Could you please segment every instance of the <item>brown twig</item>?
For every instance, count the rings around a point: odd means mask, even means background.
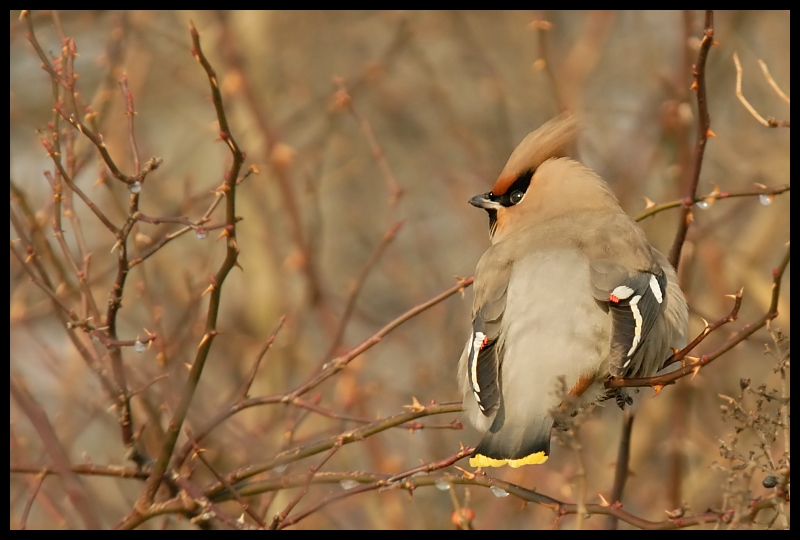
[[[214,339],[218,333],[216,327],[223,283],[230,272],[237,263],[239,250],[236,240],[236,225],[235,202],[236,185],[240,169],[245,157],[233,137],[228,123],[216,74],[203,53],[200,44],[200,36],[193,24],[189,24],[192,41],[192,53],[205,70],[211,87],[212,97],[220,129],[220,136],[230,149],[232,156],[232,162],[222,187],[226,201],[226,226],[223,233],[227,238],[226,256],[212,282],[205,331],[178,404],[165,434],[163,444],[152,473],[135,506],[134,514],[144,512],[152,503],[166,471],[179,434],[187,414]]]
[[[19,530],[25,530],[29,514],[35,499],[47,475],[40,472],[32,483],[31,492],[27,500],[20,519]]]
[[[683,206],[688,208],[700,202],[704,202],[710,204],[717,200],[741,197],[762,196],[775,196],[790,191],[790,184],[783,184],[783,185],[772,187],[761,187],[757,189],[733,193],[721,191],[717,189],[708,194],[687,199],[686,198],[650,206],[643,212],[638,215],[633,219],[640,221],[666,210]]]
[[[206,226],[205,224],[209,221],[212,214],[225,195],[224,189],[218,189],[214,191],[215,197],[208,209],[200,219],[195,223],[190,223],[185,227],[179,230],[164,236],[146,251],[134,259],[129,262],[129,269],[143,262],[162,248],[168,243],[173,240],[192,230],[194,230],[199,233],[198,237],[202,237],[203,233],[220,228],[224,228],[227,224],[222,224]],[[236,221],[242,220],[237,216]],[[160,218],[150,218],[155,220]]]
[[[83,464],[69,466],[70,471],[78,475],[122,478],[129,479],[146,479],[148,475],[145,471],[137,468],[108,465]],[[32,465],[16,464],[11,463],[10,466],[10,473],[15,474],[24,474],[47,475],[59,474],[59,471],[53,467],[46,467]]]
[[[307,382],[283,397],[283,402],[288,402],[304,394],[322,382],[340,371],[354,359],[378,343],[389,333],[403,323],[423,312],[454,294],[462,291],[473,283],[473,277],[459,279],[457,284],[431,299],[409,310],[389,323],[377,332],[346,354],[336,358],[323,367],[320,372]]]
[[[282,394],[277,394],[241,400],[232,406],[220,413],[194,434],[199,442],[219,425],[226,420],[241,411],[256,406],[284,403],[297,405],[296,400],[315,386],[342,369],[351,361],[370,348],[381,341],[383,337],[406,321],[416,316],[456,293],[462,291],[473,283],[473,277],[459,279],[457,284],[422,304],[410,309],[386,325],[372,336],[351,351],[327,364],[320,372],[307,382],[293,391]],[[185,460],[191,450],[191,446],[187,443],[176,456],[174,462],[176,467]]]
[[[270,525],[270,529],[275,530],[279,528],[286,520],[289,514],[296,506],[300,501],[308,492],[314,477],[319,470],[341,447],[343,443],[340,441],[335,444],[325,455],[318,465],[310,467],[306,482],[302,489],[287,505],[281,513],[276,515]]]
[[[386,158],[385,152],[380,144],[369,120],[358,112],[353,105],[352,98],[349,93],[343,78],[336,78],[334,82],[339,88],[335,97],[335,103],[349,112],[358,125],[362,135],[369,145],[371,152],[386,183],[389,194],[389,205],[393,212],[402,195],[403,191],[399,185],[390,167]]]
[[[119,81],[120,88],[126,105],[126,116],[128,116],[129,136],[134,162],[135,177],[139,175],[141,171],[140,158],[138,146],[136,140],[134,126],[134,117],[136,113],[134,107],[133,98],[132,94],[128,88],[128,81],[127,77],[124,73]]]
[[[745,97],[742,91],[742,79],[743,71],[737,53],[734,51],[733,58],[736,70],[736,96],[745,108],[758,122],[767,127],[775,128],[778,127],[790,127],[790,121],[776,120],[773,116],[768,119],[764,119],[748,101]],[[770,75],[765,63],[759,59],[759,62],[766,79],[779,96],[789,104],[789,98],[780,89]]]
[[[350,286],[350,291],[345,304],[345,308],[334,333],[334,337],[328,349],[323,358],[323,363],[334,355],[342,339],[348,323],[354,309],[357,298],[369,274],[378,262],[388,246],[394,239],[402,227],[404,222],[400,221],[390,227],[384,235],[379,243],[361,269],[358,275]]]
[[[763,73],[765,78],[770,85],[776,93],[785,103],[790,104],[790,100],[788,96],[783,92],[774,80],[771,75],[765,62],[759,59],[758,61]]]
[[[277,454],[263,463],[250,465],[232,472],[227,477],[231,483],[235,483],[279,466],[293,462],[328,450],[338,444],[344,445],[359,441],[398,425],[412,421],[422,417],[461,411],[461,403],[452,404],[434,404],[417,408],[408,412],[401,413],[382,419],[377,420],[369,424],[343,433],[306,444]],[[216,485],[209,488],[206,492],[209,497],[217,495],[225,486]]]
[[[240,399],[246,399],[248,395],[257,373],[261,362],[266,353],[270,350],[277,335],[283,326],[286,320],[286,315],[283,315],[279,320],[277,325],[273,331],[265,344],[256,357],[256,358],[246,380],[238,394]]]
[[[368,484],[349,489],[344,492],[331,495],[323,499],[315,504],[310,508],[282,522],[280,527],[281,529],[293,525],[331,503],[360,493],[385,488],[390,488],[393,484],[399,487],[405,487],[397,483],[399,480],[411,477],[413,475],[423,473],[428,473],[448,467],[465,457],[471,456],[475,449],[471,447],[462,447],[460,451],[454,455],[439,461],[426,464],[397,474],[385,480],[381,480]],[[406,487],[411,493],[413,488]]]
[[[18,382],[13,375],[10,380],[10,391],[14,400],[30,421],[40,438],[45,450],[48,454],[71,502],[87,529],[97,529],[101,526],[98,518],[85,492],[85,488],[79,478],[72,472],[69,464],[68,457],[43,409],[23,384]]]
[[[707,58],[711,47],[714,43],[714,33],[713,10],[707,10],[705,16],[704,35],[700,45],[697,62],[693,67],[694,81],[691,88],[697,92],[698,114],[698,128],[693,171],[686,189],[685,200],[694,200],[700,176],[706,144],[709,137],[713,135],[710,129],[710,118],[708,108],[705,69]],[[690,224],[691,206],[687,206],[683,210],[676,234],[668,258],[673,267],[677,269],[682,247]]]
[[[622,497],[627,480],[630,473],[629,469],[631,436],[634,419],[634,414],[629,407],[623,414],[622,423],[622,428],[615,469],[614,481],[610,497],[611,504],[621,503]],[[614,516],[609,516],[605,524],[605,530],[617,530],[618,519]]]
[[[55,102],[55,109],[58,114],[90,140],[96,147],[104,162],[115,178],[130,186],[138,181],[142,182],[147,172],[138,172],[134,175],[126,175],[118,167],[111,157],[101,135],[97,134],[78,118],[79,111],[76,103],[74,83],[75,78],[72,66],[76,53],[74,41],[70,39],[66,45],[68,52],[68,74],[64,76],[60,75],[55,69],[36,38],[33,27],[30,11],[23,10],[20,17],[25,19],[28,29],[26,37],[32,45],[42,62],[42,67],[51,77],[54,82],[66,89],[66,97],[70,99],[73,111],[69,115],[59,102]]]
[[[193,455],[203,462],[206,467],[211,471],[215,478],[224,485],[227,490],[242,507],[245,512],[263,529],[267,527],[266,523],[258,516],[237,491],[213,466],[203,455],[203,450],[199,447],[187,429],[187,435],[193,447],[194,453]]]

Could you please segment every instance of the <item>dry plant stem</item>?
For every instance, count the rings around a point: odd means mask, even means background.
[[[613,504],[616,503],[621,503],[622,496],[629,473],[630,448],[632,427],[635,417],[630,408],[627,408],[623,415],[623,423],[616,464],[615,471],[614,481],[609,501]],[[605,530],[614,530],[617,528],[618,520],[615,516],[609,516],[606,521],[605,526]]]
[[[301,491],[291,500],[280,514],[276,515],[270,525],[269,529],[276,530],[286,520],[289,514],[296,506],[300,501],[308,492],[312,481],[317,471],[341,448],[342,443],[338,441],[326,454],[318,465],[311,467],[307,476],[307,480]]]
[[[129,269],[143,262],[162,248],[172,240],[192,230],[196,230],[198,226],[202,225],[205,230],[209,231],[225,227],[225,224],[209,226],[204,226],[210,219],[211,215],[225,195],[225,190],[219,189],[214,192],[215,196],[214,200],[205,213],[197,223],[191,223],[179,230],[166,235],[157,242],[149,249],[137,257],[129,262]],[[144,217],[141,213],[137,213],[137,219]],[[150,218],[155,222],[158,218]],[[241,218],[236,219],[237,223]]]
[[[120,234],[120,229],[114,225],[86,194],[74,183],[72,178],[63,167],[60,160],[60,155],[56,153],[50,142],[45,139],[42,142],[48,152],[48,156],[53,160],[59,173],[72,191],[77,194],[109,231],[116,236]]]
[[[765,62],[759,59],[758,61],[763,73],[765,78],[770,85],[776,93],[785,103],[790,104],[790,100],[788,96],[783,92],[774,80],[771,75]]]
[[[297,407],[309,410],[323,416],[333,419],[355,422],[362,424],[367,424],[372,423],[374,419],[346,414],[331,410],[297,398],[290,403]],[[424,424],[417,422],[411,422],[396,426],[397,428],[410,430],[433,429],[463,429],[463,425],[456,419],[451,422],[444,424]]]
[[[278,324],[264,346],[259,352],[247,378],[237,394],[237,399],[197,433],[193,434],[194,440],[187,442],[175,456],[173,459],[172,466],[176,470],[181,467],[184,462],[192,451],[195,444],[208,435],[212,429],[237,412],[237,408],[246,400],[256,375],[262,359],[271,348],[276,337],[286,320],[286,316],[282,316]]]
[[[282,398],[283,402],[289,402],[312,389],[325,380],[342,370],[350,362],[378,343],[389,333],[403,323],[458,292],[462,291],[473,283],[473,276],[466,278],[461,278],[456,285],[424,303],[416,306],[389,323],[376,333],[346,354],[336,358],[329,363],[315,376],[310,380]]]
[[[705,340],[707,336],[721,327],[737,320],[742,301],[743,293],[743,289],[741,289],[733,296],[734,300],[734,304],[728,315],[710,324],[707,323],[703,330],[683,349],[674,354],[664,362],[662,368],[677,362],[685,363],[684,359],[688,356],[688,353],[692,351],[701,343]]]
[[[127,467],[108,465],[81,464],[83,465],[72,465],[69,467],[70,471],[78,475],[107,477],[133,479],[138,479],[142,480],[147,478],[148,474],[143,471],[133,467]],[[10,464],[10,474],[25,474],[48,475],[59,474],[59,471],[54,467],[48,467],[20,464]]]
[[[328,350],[323,358],[323,363],[334,355],[341,341],[353,311],[359,294],[362,289],[367,278],[370,273],[382,256],[388,246],[396,236],[402,227],[404,222],[400,221],[390,227],[364,265],[355,280],[350,287],[350,292],[347,299],[344,310],[334,334],[333,340]]]
[[[62,214],[62,210],[61,206],[64,199],[62,195],[62,184],[46,171],[45,175],[50,183],[53,190],[54,202],[52,228],[53,226],[53,236],[55,237],[64,257],[68,262],[73,272],[77,278],[81,292],[82,300],[86,308],[82,314],[83,319],[87,319],[91,316],[98,324],[102,324],[102,321],[99,310],[92,293],[86,280],[87,274],[85,270],[88,266],[88,259],[90,255],[84,260],[84,269],[80,268],[74,259],[64,237],[61,218]]]
[[[706,87],[705,67],[710,48],[714,44],[713,11],[707,10],[705,16],[704,35],[700,45],[697,62],[693,67],[694,82],[692,86],[697,93],[698,113],[698,123],[697,140],[695,152],[694,166],[689,184],[686,188],[685,198],[693,201],[698,186],[706,144],[710,134],[710,118],[708,110]],[[675,237],[668,258],[673,267],[677,269],[682,247],[690,224],[691,207],[684,207]]]
[[[203,455],[203,451],[196,443],[189,433],[187,431],[187,434],[193,446],[194,454],[212,473],[217,480],[221,482],[242,507],[245,512],[263,529],[267,527],[265,522],[257,515],[231,484],[226,481],[223,475],[216,470],[212,465]]]
[[[672,208],[683,207],[689,208],[693,205],[701,201],[710,202],[724,199],[740,197],[747,197],[765,195],[772,196],[781,194],[790,191],[790,183],[778,186],[761,188],[747,191],[733,193],[717,191],[701,196],[695,196],[692,198],[676,200],[652,206],[635,217],[635,221],[641,221],[645,219],[661,212]]]
[[[13,375],[10,379],[10,391],[14,400],[30,421],[42,441],[45,450],[51,459],[68,497],[87,529],[96,529],[100,528],[100,523],[85,493],[85,488],[76,474],[71,471],[67,455],[60,443],[54,430],[43,409],[23,384],[19,383]]]
[[[260,464],[255,464],[232,472],[226,477],[232,484],[282,465],[294,462],[299,460],[328,450],[338,444],[344,445],[359,441],[398,425],[403,424],[427,416],[456,412],[460,412],[462,408],[460,403],[452,404],[437,404],[420,407],[408,412],[398,414],[382,419],[377,420],[370,424],[330,437],[307,444],[279,453],[270,459]],[[223,490],[224,486],[217,484],[207,489],[206,492],[209,497],[215,496]]]
[[[742,89],[742,77],[743,71],[737,53],[733,53],[733,59],[736,70],[736,96],[745,108],[758,122],[767,127],[775,128],[778,127],[790,127],[790,122],[778,120],[772,117],[768,119],[764,119],[747,100],[743,94]],[[766,78],[772,87],[785,102],[789,103],[788,97],[779,88],[769,74],[766,64],[759,60],[759,62]]]
[[[42,140],[60,175],[71,190],[78,194],[100,220],[117,238],[115,247],[119,246],[119,260],[117,276],[110,292],[105,324],[111,345],[107,346],[116,387],[115,396],[123,442],[130,458],[140,465],[145,461],[135,447],[134,432],[125,372],[120,348],[115,344],[118,340],[116,330],[116,316],[122,301],[122,294],[128,270],[126,242],[134,222],[129,218],[121,229],[117,229],[85,194],[75,184],[61,162],[61,145],[56,131],[53,144],[46,140]],[[138,169],[138,157],[136,175],[131,177],[125,175],[117,168],[101,138],[77,119],[79,112],[76,98],[74,62],[76,51],[74,40],[65,40],[61,59],[66,60],[65,75],[60,75],[53,67],[36,39],[30,14],[25,10],[22,14],[28,25],[27,36],[43,63],[42,67],[50,74],[54,85],[54,111],[70,123],[92,142],[115,177],[129,185],[143,181],[146,174],[158,167],[159,160],[153,159],[142,173]],[[65,255],[69,255],[61,230],[61,183],[53,179],[52,183],[55,194],[55,221],[56,237],[62,245]],[[72,105],[72,114],[67,114],[59,99],[59,93],[56,83],[65,89],[65,97]],[[99,313],[87,285],[83,281],[82,286],[86,300],[93,309],[93,316],[99,319]],[[138,194],[132,194],[129,215],[138,209]],[[133,136],[133,98],[129,102],[131,138]],[[80,282],[85,280],[85,272],[75,270]],[[57,131],[57,122],[52,124]]]
[[[113,383],[110,379],[102,364],[82,342],[76,333],[74,323],[78,322],[78,317],[74,312],[55,292],[47,274],[38,262],[36,257],[31,258],[32,263],[37,269],[41,278],[36,275],[26,262],[17,252],[12,242],[10,247],[12,252],[28,274],[32,282],[49,296],[54,308],[54,312],[64,327],[74,347],[83,358],[87,366],[97,375],[106,394],[112,399],[118,394]],[[16,228],[13,211],[11,215],[12,221]]]
[[[38,474],[33,483],[30,494],[27,500],[20,519],[19,530],[25,530],[28,517],[34,501],[47,475],[43,473]]]
[[[342,98],[341,102],[345,104],[348,111],[357,123],[362,134],[369,146],[372,154],[386,183],[389,194],[389,202],[390,208],[394,211],[403,191],[397,182],[385,156],[385,153],[381,146],[369,121],[363,116],[359,114],[353,105],[352,100],[343,79],[339,78],[336,82],[339,86]]]
[[[398,474],[391,478],[385,480],[381,480],[351,489],[344,492],[331,495],[323,499],[308,509],[284,521],[279,528],[283,528],[293,525],[331,503],[357,494],[386,487],[396,482],[393,478],[403,479],[411,476],[419,472],[432,472],[452,465],[465,457],[472,455],[474,448],[470,447],[462,448],[462,449],[454,455],[439,461],[426,464]],[[413,491],[409,488],[409,492]]]
[[[606,383],[606,387],[610,388],[633,387],[650,387],[659,388],[671,384],[679,379],[696,372],[724,354],[762,328],[779,315],[777,310],[780,293],[781,281],[790,260],[790,245],[777,269],[773,269],[773,280],[771,301],[767,312],[757,320],[745,326],[731,338],[714,350],[700,357],[697,361],[686,364],[674,371],[661,375],[645,378],[611,378]],[[732,317],[735,319],[735,313],[709,326],[718,328]],[[689,345],[690,346],[707,335],[708,328]],[[687,347],[678,354],[683,354],[683,358],[689,352]],[[737,294],[737,311],[742,298]]]
[[[447,481],[453,484],[476,486],[489,488],[495,486],[500,488],[524,501],[536,503],[548,507],[560,516],[579,513],[578,505],[563,502],[511,483],[485,476],[463,477],[444,475]],[[642,519],[623,510],[621,505],[604,506],[599,504],[586,504],[585,513],[592,515],[610,515],[639,528],[651,530],[684,528],[704,523],[714,522],[724,518],[725,514],[714,512],[657,522]],[[373,475],[366,475],[361,479],[352,473],[343,473],[337,478],[332,476],[337,473],[328,473],[332,475],[319,479],[326,482],[333,482],[349,479],[354,479],[370,483],[327,497],[313,507],[285,521],[281,528],[287,527],[294,524],[328,504],[356,494],[383,488],[390,483],[386,480],[375,480]],[[406,479],[396,487],[411,492],[418,487],[433,486],[442,476],[422,476]],[[469,448],[452,457],[437,463],[431,470],[448,466],[472,453],[473,449]]]
[[[206,71],[209,81],[220,130],[220,136],[230,149],[232,156],[232,163],[226,176],[223,187],[226,203],[226,226],[224,230],[226,237],[226,256],[212,282],[205,331],[200,343],[185,386],[181,394],[179,402],[166,431],[163,444],[152,473],[135,506],[136,512],[143,512],[152,504],[165,472],[196,389],[212,344],[217,332],[216,327],[223,283],[230,272],[237,263],[239,249],[236,243],[236,229],[235,200],[236,184],[241,166],[244,160],[244,154],[233,139],[224,108],[216,74],[202,52],[199,35],[195,27],[191,23],[192,53]]]
[[[18,235],[22,230],[31,232],[31,242],[37,252],[41,251],[45,255],[47,260],[55,269],[59,279],[62,283],[66,283],[73,289],[66,278],[66,270],[61,260],[56,257],[52,247],[36,218],[35,213],[32,209],[25,194],[17,184],[12,177],[10,179],[10,187],[11,197],[17,204],[25,218],[27,227],[22,228],[18,228]],[[10,214],[13,216],[13,209]]]
[[[584,520],[587,514],[586,507],[586,494],[587,490],[586,469],[582,453],[582,446],[577,428],[573,428],[569,444],[575,454],[576,463],[577,463],[576,469],[573,475],[573,479],[577,479],[577,510],[576,514],[577,518],[576,525],[576,530],[582,530],[584,525]]]
[[[137,176],[141,173],[140,156],[135,136],[134,123],[134,117],[136,113],[134,107],[132,94],[129,90],[127,77],[124,73],[119,81],[120,89],[126,104],[126,116],[128,116],[129,136],[134,162],[134,167],[135,175]]]
[[[191,518],[191,523],[199,523],[200,529],[209,528],[208,523],[212,520],[216,520],[229,527],[236,530],[245,530],[252,529],[251,525],[246,524],[242,521],[238,520],[226,512],[218,505],[213,503],[203,496],[203,492],[193,484],[185,477],[175,474],[171,479],[183,493],[181,498],[188,499],[185,512],[180,512]],[[160,506],[156,504],[150,507],[153,508]]]
[[[55,104],[56,111],[68,122],[90,140],[98,150],[104,162],[114,177],[126,184],[130,185],[137,181],[141,181],[140,174],[129,176],[121,172],[111,157],[101,136],[98,135],[78,119],[79,111],[75,100],[74,73],[70,73],[66,76],[59,75],[36,39],[30,14],[26,9],[20,14],[25,20],[29,29],[25,36],[31,44],[42,61],[42,67],[56,83],[62,86],[66,91],[66,95],[70,100],[73,110],[71,114],[67,113],[59,103]],[[72,72],[72,63],[75,55],[74,42],[70,40],[67,46],[70,50],[68,57],[68,72]]]
[[[282,315],[276,327],[271,334],[264,346],[259,352],[256,358],[245,382],[239,394],[239,399],[245,399],[248,397],[250,389],[254,381],[262,360],[266,354],[271,348],[278,333],[283,326],[286,320],[286,315]]]

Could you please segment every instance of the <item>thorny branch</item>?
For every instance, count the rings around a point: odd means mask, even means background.
[[[167,467],[210,351],[214,338],[218,333],[216,328],[221,296],[221,288],[230,271],[236,266],[239,250],[236,240],[235,196],[239,172],[245,157],[232,135],[224,108],[216,74],[203,53],[200,44],[200,36],[193,24],[189,24],[193,44],[192,53],[205,70],[211,87],[212,97],[220,130],[220,137],[228,146],[232,155],[232,162],[221,189],[226,197],[225,216],[226,225],[222,233],[226,240],[226,256],[210,285],[210,297],[205,331],[179,402],[166,431],[163,444],[156,463],[145,487],[136,503],[134,514],[143,512],[152,504]]]
[[[714,34],[713,11],[707,10],[705,16],[704,35],[700,45],[697,61],[693,68],[694,81],[691,88],[696,91],[698,108],[698,122],[697,139],[693,169],[689,184],[686,188],[685,200],[694,200],[701,172],[706,144],[709,137],[714,136],[710,129],[711,122],[708,109],[705,67],[711,46],[715,43]],[[673,267],[677,269],[683,244],[689,227],[691,216],[691,207],[689,206],[683,209],[677,231],[668,258]]]

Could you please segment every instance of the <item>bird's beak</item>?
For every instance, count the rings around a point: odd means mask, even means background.
[[[470,204],[476,207],[481,208],[488,210],[496,210],[502,207],[502,205],[494,201],[489,198],[489,192],[484,194],[476,195],[469,200]]]

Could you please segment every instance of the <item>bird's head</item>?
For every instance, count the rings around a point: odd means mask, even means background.
[[[579,163],[570,159],[559,159],[567,156],[578,135],[579,123],[576,115],[562,114],[546,123],[525,137],[512,153],[491,191],[473,197],[468,201],[474,206],[485,209],[489,215],[491,242],[496,243],[516,231],[577,208],[606,207],[618,208],[615,198],[606,185],[596,174]]]

